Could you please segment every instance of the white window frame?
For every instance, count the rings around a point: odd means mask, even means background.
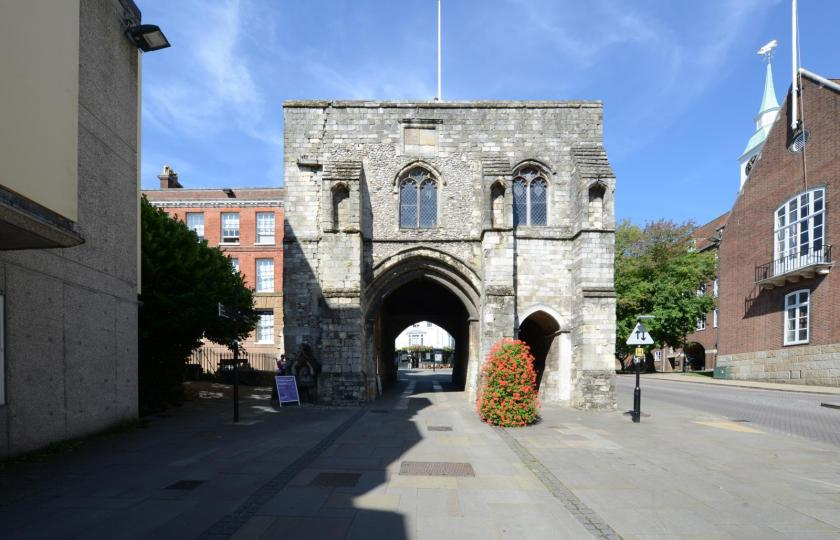
[[[231,257],[230,260],[231,265],[233,273],[239,273],[240,271],[239,259],[235,257]]]
[[[0,406],[6,405],[6,388],[5,365],[5,297],[0,290]]]
[[[706,284],[704,283],[698,287],[696,294],[699,298],[706,295]]]
[[[706,329],[706,315],[700,316],[697,320],[695,331],[702,331]]]
[[[274,258],[257,258],[255,261],[255,274],[256,278],[255,283],[255,292],[260,293],[267,293],[274,292],[274,283],[275,279],[274,272]],[[261,267],[270,266],[270,273],[267,275],[264,269],[261,273]]]
[[[713,326],[714,328],[718,328],[719,322],[719,311],[717,308],[713,310]]]
[[[186,212],[186,223],[188,228],[194,232],[195,232],[198,237],[199,241],[204,240],[205,236],[205,229],[204,212]],[[199,218],[200,223],[195,223],[191,224],[191,218]]]
[[[259,311],[258,313],[259,317],[255,331],[255,342],[259,344],[272,344],[275,342],[274,335],[274,321],[275,317],[273,311]],[[266,332],[268,333],[268,337],[265,336]]]
[[[826,244],[825,217],[825,188],[820,187],[799,193],[777,208],[774,214],[774,275],[780,275],[812,264],[824,262],[824,248]]]
[[[796,345],[809,343],[810,337],[810,289],[800,289],[789,293],[785,295],[784,304],[784,318],[783,333],[784,345]],[[804,328],[805,333],[804,339],[800,338],[800,334]],[[802,301],[799,296],[804,293],[806,298]],[[789,332],[793,332],[793,339],[790,339]],[[791,311],[793,311],[793,317],[791,317]],[[803,328],[802,324],[804,318],[804,326]]]
[[[715,278],[715,279],[713,283],[713,297],[716,298],[719,296],[719,278]]]
[[[662,352],[661,350],[658,350],[654,351],[654,360],[657,361],[661,362],[662,360]]]
[[[238,212],[222,212],[220,217],[221,237],[220,244],[239,244],[240,240],[240,217]],[[227,229],[227,235],[226,232],[226,217],[235,217],[236,224],[234,229],[231,225]],[[233,233],[235,230],[235,236]]]
[[[261,245],[275,245],[276,224],[274,212],[256,212],[256,216],[255,220],[256,226],[256,244]]]

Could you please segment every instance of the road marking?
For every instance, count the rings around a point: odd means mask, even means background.
[[[763,431],[747,426],[741,423],[728,421],[695,421],[694,423],[711,427],[732,431],[746,433],[764,433]]]
[[[433,384],[433,388],[434,392],[441,392],[444,390],[439,382],[434,382]]]

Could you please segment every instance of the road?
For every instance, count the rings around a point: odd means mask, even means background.
[[[643,378],[641,382],[642,396],[642,412],[655,415],[658,408],[676,405],[700,412],[718,415],[737,421],[746,421],[756,426],[791,435],[795,435],[825,443],[840,446],[840,410],[820,406],[821,402],[840,402],[840,396],[716,386],[705,384]],[[633,402],[634,377],[620,374],[617,378],[617,390],[620,407],[629,410]]]

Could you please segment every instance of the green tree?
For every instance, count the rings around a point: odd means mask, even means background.
[[[150,204],[144,197],[141,202],[141,266],[142,290],[139,317],[139,349],[140,405],[143,411],[156,410],[180,399],[185,360],[200,345],[202,336],[216,343],[227,345],[234,339],[243,339],[255,328],[257,317],[253,310],[253,292],[244,284],[241,274],[233,272],[229,258],[216,248],[211,248],[182,222],[169,217],[166,213]],[[226,319],[218,318],[218,302],[237,315]]]
[[[624,220],[616,229],[615,268],[615,284],[617,296],[617,319],[616,354],[619,359],[625,358],[633,350],[624,343],[636,323],[636,316],[651,313],[655,318],[644,323],[657,346],[685,347],[687,334],[694,332],[698,319],[714,308],[714,298],[696,294],[699,288],[714,279],[716,263],[712,252],[697,252],[693,250],[692,233],[695,226],[690,222],[679,224],[662,220],[648,223],[643,229]]]

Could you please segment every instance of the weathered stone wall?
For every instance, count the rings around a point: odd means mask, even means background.
[[[602,109],[598,102],[476,102],[442,103],[307,101],[285,103],[286,226],[285,239],[286,351],[291,354],[304,343],[310,344],[324,364],[322,399],[346,399],[335,395],[340,380],[343,394],[363,395],[345,389],[357,383],[372,388],[375,347],[366,341],[373,339],[376,315],[367,308],[378,303],[369,285],[390,277],[385,270],[404,253],[419,247],[466,282],[477,280],[475,314],[469,330],[471,348],[466,387],[473,395],[478,383],[480,365],[496,340],[516,335],[518,313],[539,308],[554,314],[563,336],[551,350],[550,396],[559,396],[560,385],[572,386],[572,372],[586,389],[573,394],[579,406],[614,407],[612,380],[614,320],[612,291],[613,177],[601,145]],[[437,227],[425,229],[400,229],[398,179],[414,165],[423,165],[438,183]],[[548,181],[548,226],[512,228],[512,177],[519,163],[536,165]],[[330,230],[329,192],[339,177],[350,186],[355,226],[338,232]],[[590,204],[590,186],[595,181],[606,195],[599,204]],[[585,290],[595,288],[604,298],[584,302]],[[564,384],[555,371],[564,361],[570,367]],[[500,193],[494,218],[493,188]],[[593,309],[593,314],[581,314],[578,309]]]
[[[730,379],[751,380],[796,384],[831,386],[840,386],[840,344],[812,346],[799,346],[773,350],[724,355],[719,355],[714,377]]]

